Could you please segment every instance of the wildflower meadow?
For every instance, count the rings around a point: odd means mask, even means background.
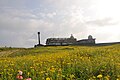
[[[120,80],[120,46],[118,43],[117,45],[105,46],[51,46],[32,48],[0,48],[0,80]]]

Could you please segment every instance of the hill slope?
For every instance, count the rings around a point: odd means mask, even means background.
[[[56,80],[71,80],[75,79],[80,80],[89,80],[87,79],[94,80],[98,79],[115,80],[119,78],[120,78],[120,45],[114,45],[110,46],[102,46],[98,47],[92,46],[94,47],[76,46],[63,46],[45,47],[31,48],[27,49],[21,48],[23,49],[15,48],[10,48],[4,49],[6,48],[0,48],[0,79],[3,80],[15,80],[18,70],[22,70],[24,79],[29,77],[33,79],[31,80],[43,80],[47,79]]]

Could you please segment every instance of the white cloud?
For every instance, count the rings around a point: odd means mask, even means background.
[[[0,27],[0,33],[1,39],[0,44],[2,45],[17,46],[30,47],[37,43],[37,32],[40,31],[41,33],[42,43],[45,43],[45,40],[49,37],[67,37],[71,34],[75,35],[78,39],[85,38],[90,34],[97,38],[97,42],[110,41],[119,41],[119,36],[120,34],[118,30],[119,30],[119,25],[120,19],[118,7],[120,6],[118,4],[119,0],[115,1],[111,0],[109,4],[108,2],[108,7],[106,6],[108,1],[108,0],[103,1],[103,0],[55,0],[45,0],[43,1],[39,0],[35,0],[31,2],[27,0],[22,0],[18,2],[13,0],[11,2],[7,0],[5,1],[0,1]],[[115,5],[112,8],[111,5]],[[106,36],[112,36],[110,37],[105,38],[107,37]],[[104,4],[103,5],[103,6],[100,5]]]
[[[16,11],[15,13],[13,9],[11,9],[11,11],[7,10],[9,11],[5,10],[9,13],[3,12],[5,13],[1,13],[0,18],[1,18],[0,23],[0,35],[4,37],[1,38],[1,40],[4,40],[0,42],[1,46],[7,44],[5,45],[14,46],[30,46],[30,43],[29,45],[25,43],[27,42],[31,42],[31,39],[29,37],[33,34],[34,34],[35,31],[40,31],[45,30],[49,29],[48,30],[52,29],[51,26],[52,28],[53,23],[48,22],[41,19],[37,19],[36,17],[33,17],[34,14],[27,12],[23,10],[19,11],[21,10],[14,10]],[[34,39],[36,38],[32,39],[35,41]],[[13,12],[11,12],[12,10]],[[33,43],[35,43],[34,41]],[[31,46],[33,46],[32,44]],[[29,15],[26,15],[27,14]],[[16,38],[13,38],[14,37]]]
[[[85,23],[89,25],[90,24],[94,26],[101,26],[99,27],[110,26],[117,25],[118,23],[113,21],[113,19],[109,18],[105,18],[103,19],[99,19],[88,21]]]
[[[50,18],[52,18],[57,14],[54,12],[52,13],[47,13],[46,16]]]

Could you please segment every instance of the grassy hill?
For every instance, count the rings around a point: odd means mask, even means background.
[[[16,80],[16,77],[18,73],[18,70],[21,70],[23,73],[23,75],[22,75],[24,79],[29,77],[33,79],[31,80],[98,80],[119,80],[120,78],[120,45],[118,44],[115,45],[107,46],[97,46],[99,47],[92,46],[94,47],[88,46],[56,46],[31,48],[25,49],[27,48],[0,48],[0,80]]]

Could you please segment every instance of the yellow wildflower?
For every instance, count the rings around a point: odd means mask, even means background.
[[[51,72],[55,72],[55,68],[52,66],[50,69]]]
[[[46,79],[47,80],[51,80],[48,76]]]
[[[106,80],[110,80],[110,76],[108,75],[106,76],[105,77]]]
[[[40,73],[42,74],[46,71],[42,71]]]
[[[30,72],[27,73],[29,77],[30,73]]]
[[[94,79],[97,77],[93,76],[93,80]]]
[[[75,78],[74,74],[71,74],[70,76],[71,80],[73,78]]]
[[[98,78],[102,78],[103,76],[104,75],[100,74],[96,77]]]

